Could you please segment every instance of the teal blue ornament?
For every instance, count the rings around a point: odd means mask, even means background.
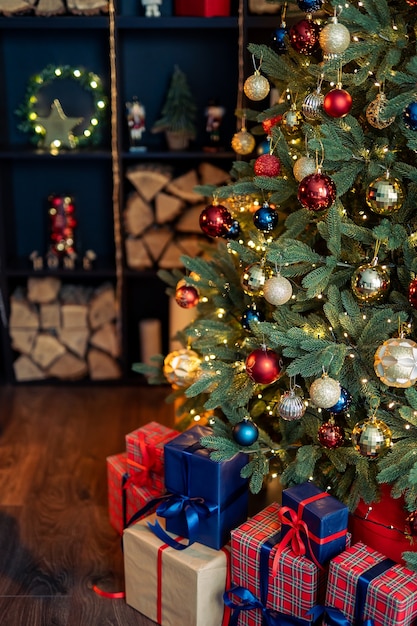
[[[273,208],[266,202],[254,213],[253,220],[255,225],[257,229],[263,232],[270,232],[277,226],[278,222],[278,215],[277,211]]]
[[[273,31],[271,38],[271,46],[278,55],[283,54],[287,51],[286,38],[288,34],[288,30],[285,24],[281,24],[280,26]]]
[[[414,131],[417,130],[417,100],[408,105],[403,114],[404,122],[409,129]]]
[[[348,391],[343,387],[341,387],[339,400],[331,408],[327,409],[329,412],[337,414],[347,410],[352,402],[352,397]]]
[[[241,321],[243,328],[250,331],[250,322],[260,322],[265,320],[264,314],[259,310],[257,309],[256,304],[252,304],[252,305],[248,307],[246,311],[242,314]]]
[[[308,13],[320,10],[323,4],[323,0],[297,0],[297,4],[300,10],[305,12]]]
[[[225,239],[237,239],[240,233],[240,225],[238,221],[239,220],[233,219],[232,223],[229,225],[225,227],[225,231],[223,235],[221,236]]]
[[[244,418],[242,421],[234,425],[232,430],[232,434],[235,441],[241,446],[250,446],[257,441],[259,434],[258,428],[252,421],[250,418]]]

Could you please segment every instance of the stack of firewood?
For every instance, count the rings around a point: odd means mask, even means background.
[[[76,380],[88,377],[93,380],[115,379],[121,377],[121,369],[118,360],[120,354],[117,330],[117,309],[114,287],[109,284],[104,284],[97,288],[61,284],[60,278],[52,277],[29,278],[26,288],[18,287],[12,295],[9,328],[12,348],[17,354],[14,364],[16,381],[24,381],[48,379]]]
[[[23,14],[33,13],[40,16],[47,16],[67,14],[93,15],[102,12],[108,12],[108,0],[0,0],[0,14],[8,16]]]

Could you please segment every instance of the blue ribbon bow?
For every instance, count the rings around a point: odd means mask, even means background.
[[[351,626],[351,624],[345,616],[340,610],[330,606],[321,605],[317,605],[308,611],[307,616],[313,616],[313,624],[320,620],[318,623],[323,623],[327,626]],[[367,619],[360,622],[360,626],[374,626],[374,623],[372,619]]]
[[[248,589],[240,586],[235,586],[225,592],[223,598],[225,604],[233,610],[230,619],[229,626],[237,626],[240,612],[258,609],[262,611],[263,624],[266,626],[306,626],[306,620],[302,620],[285,615],[274,610],[266,608],[263,603],[256,598]],[[239,599],[238,603],[234,601],[229,597],[232,595]]]

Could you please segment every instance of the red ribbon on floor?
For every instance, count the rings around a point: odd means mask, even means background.
[[[108,592],[103,590],[96,585],[93,585],[92,590],[100,596],[103,597],[111,599],[124,599],[125,597],[125,593],[124,591],[118,592]]]

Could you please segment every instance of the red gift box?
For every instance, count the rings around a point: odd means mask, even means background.
[[[157,496],[162,495],[163,491],[158,491],[154,488],[150,489],[146,487],[138,487],[132,481],[128,472],[127,453],[121,453],[107,457],[108,503],[109,519],[111,524],[118,533],[122,534],[123,530],[130,519],[137,511],[141,509]],[[145,514],[149,514],[148,510]]]
[[[230,16],[230,0],[175,0],[175,15],[180,16],[201,16],[205,17],[222,16]]]
[[[232,585],[245,588],[263,607],[305,621],[306,625],[312,621],[312,617],[307,616],[307,612],[315,605],[322,602],[324,598],[327,572],[325,568],[320,569],[306,557],[294,555],[288,547],[283,550],[276,564],[276,576],[273,571],[274,558],[279,547],[281,526],[278,515],[280,508],[279,504],[273,503],[231,532],[231,550]],[[262,626],[262,610],[259,605],[251,609],[239,611],[238,626]],[[232,591],[230,598],[235,597]]]
[[[359,542],[336,557],[331,562],[329,568],[329,576],[325,604],[341,611],[349,622],[357,624],[362,623],[362,619],[371,619],[374,626],[409,626],[417,616],[417,574],[387,558],[379,552]]]
[[[129,474],[135,474],[135,484],[138,486],[153,488],[159,493],[163,492],[164,488],[164,445],[179,434],[179,432],[155,422],[149,422],[149,423],[127,434],[125,438],[126,442],[127,461]]]

